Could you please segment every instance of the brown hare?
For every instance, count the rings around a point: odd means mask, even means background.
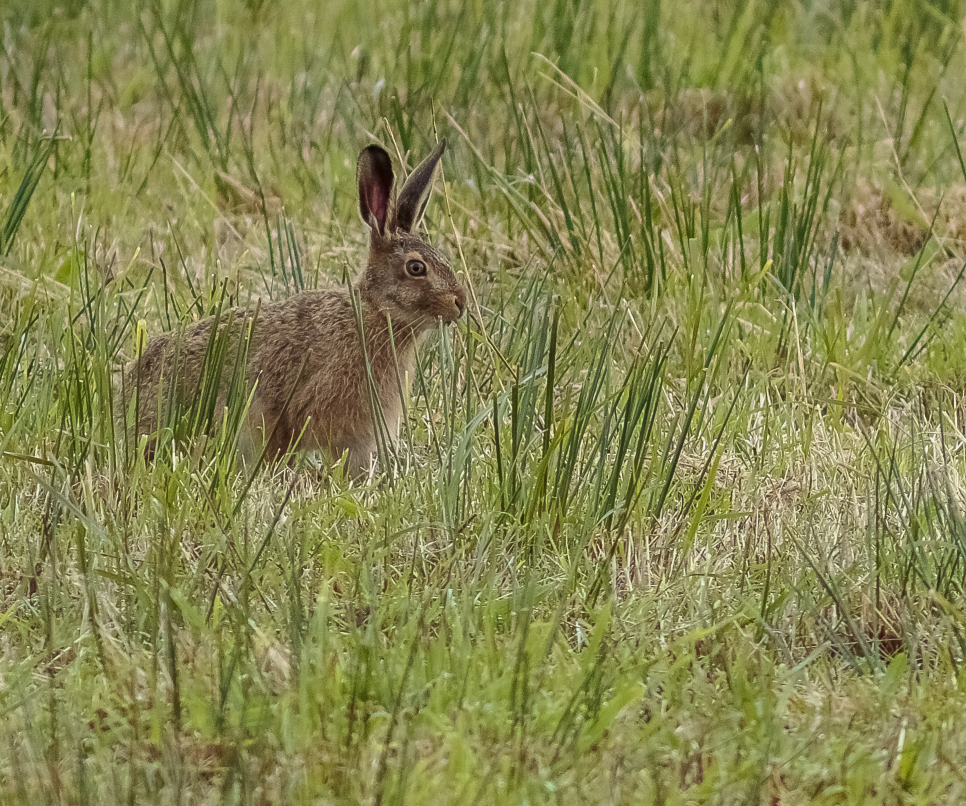
[[[311,291],[252,310],[234,309],[217,318],[200,321],[180,332],[168,332],[150,340],[139,357],[125,368],[122,383],[125,414],[134,416],[134,435],[150,437],[171,421],[171,413],[187,408],[198,396],[216,339],[228,346],[214,406],[216,422],[224,411],[229,388],[239,386],[231,366],[244,368],[244,386],[252,401],[240,431],[239,448],[246,460],[257,458],[264,447],[267,456],[277,457],[289,449],[322,450],[337,458],[347,452],[349,470],[355,474],[370,469],[381,433],[395,439],[403,410],[402,398],[414,369],[415,351],[420,338],[442,322],[451,323],[463,316],[467,296],[442,256],[414,233],[425,211],[435,172],[445,147],[445,140],[414,170],[396,196],[391,160],[385,150],[373,144],[361,151],[357,165],[361,217],[371,230],[368,264],[350,290]],[[247,360],[235,361],[242,351],[247,346]]]

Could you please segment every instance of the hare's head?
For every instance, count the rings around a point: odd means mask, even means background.
[[[434,326],[438,320],[451,323],[461,317],[466,306],[466,297],[444,257],[413,233],[424,213],[432,188],[434,174],[445,147],[444,139],[434,152],[416,168],[394,198],[393,191],[394,177],[390,158],[383,148],[371,144],[361,152],[357,166],[361,215],[371,230],[370,258],[359,287],[362,298],[390,317],[395,327],[406,326],[419,333]]]

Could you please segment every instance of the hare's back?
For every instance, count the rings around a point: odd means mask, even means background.
[[[347,293],[339,291],[309,291],[264,307],[258,315],[254,336],[251,364],[261,374],[272,374],[299,366],[306,361],[312,364],[330,363],[336,366],[347,351],[356,349],[357,331],[352,303]]]

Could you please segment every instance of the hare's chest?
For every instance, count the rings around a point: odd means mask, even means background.
[[[401,422],[404,410],[404,397],[408,395],[413,368],[410,362],[404,362],[394,363],[390,371],[375,379],[374,398],[379,410],[372,413],[386,425],[392,438],[395,439]]]

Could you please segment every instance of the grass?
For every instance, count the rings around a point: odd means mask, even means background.
[[[964,227],[966,197],[963,9],[958,3],[730,4],[516,3],[326,4],[155,1],[140,11],[114,0],[15,0],[4,7],[0,79],[0,803],[953,803],[963,798],[966,626]],[[347,282],[365,259],[365,231],[356,214],[355,155],[373,139],[413,166],[442,135],[449,143],[427,227],[470,289],[472,315],[423,347],[399,445],[384,447],[381,475],[354,483],[315,457],[240,473],[233,455],[243,400],[215,423],[209,393],[169,427],[151,461],[115,421],[116,371],[154,334],[300,290]],[[234,356],[213,340],[207,390]]]

